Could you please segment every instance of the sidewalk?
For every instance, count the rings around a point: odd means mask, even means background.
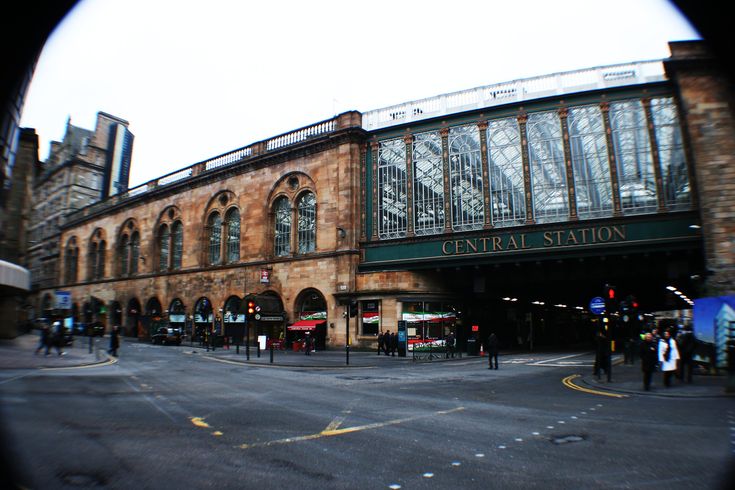
[[[735,397],[735,392],[726,392],[728,380],[727,373],[722,369],[720,375],[694,374],[691,383],[687,383],[678,379],[674,378],[670,387],[666,388],[663,384],[663,376],[661,372],[654,373],[650,391],[645,391],[643,387],[643,380],[640,362],[638,360],[635,365],[617,364],[612,367],[611,381],[607,382],[607,376],[602,372],[599,379],[590,372],[586,373],[580,378],[580,382],[590,388],[624,394],[631,394],[649,396],[685,398]]]
[[[376,351],[357,351],[349,350],[349,365],[345,348],[339,349],[320,350],[307,355],[303,352],[295,352],[291,350],[273,350],[273,363],[271,363],[270,350],[261,350],[258,358],[256,347],[251,346],[249,360],[248,360],[245,347],[240,345],[239,355],[235,346],[226,347],[218,347],[213,351],[195,344],[191,347],[184,342],[181,347],[198,355],[207,356],[228,362],[232,362],[265,367],[293,367],[325,369],[332,368],[359,368],[393,366],[405,365],[415,361],[409,352],[406,357],[378,355]],[[457,354],[454,358],[435,358],[430,361],[417,358],[416,363],[433,362],[448,362],[471,359],[481,359],[477,356],[469,356],[463,354],[461,360]]]
[[[62,348],[64,355],[58,355],[55,348],[50,348],[48,357],[44,355],[45,349],[41,350],[39,354],[34,354],[39,340],[38,331],[21,335],[13,339],[0,339],[0,369],[32,369],[55,368],[65,368],[97,364],[107,362],[109,358],[106,352],[107,338],[94,338],[95,343],[90,354],[89,350],[89,337],[75,337],[72,345]]]

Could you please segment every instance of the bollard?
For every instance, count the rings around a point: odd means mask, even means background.
[[[91,354],[93,351],[93,338],[90,334],[89,339],[89,353]]]
[[[349,365],[349,345],[346,345],[346,364]]]
[[[259,358],[261,357],[261,353],[260,342],[257,342],[257,346],[256,344],[257,350],[257,358]]]
[[[271,365],[273,363],[274,355],[274,348],[272,344],[271,343],[270,350],[270,361]]]

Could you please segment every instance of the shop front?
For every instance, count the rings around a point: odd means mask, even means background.
[[[309,320],[300,320],[287,327],[286,339],[286,345],[296,351],[303,351],[307,333],[313,340],[315,350],[325,350],[326,346],[326,320],[320,319],[311,319]]]

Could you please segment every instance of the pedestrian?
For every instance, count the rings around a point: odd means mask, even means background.
[[[378,334],[377,342],[378,342],[377,352],[378,356],[384,348],[384,335],[382,331]]]
[[[680,358],[677,346],[676,341],[671,334],[671,329],[667,329],[659,343],[658,352],[659,360],[663,374],[664,387],[671,387],[671,379],[676,372],[678,362]]]
[[[390,346],[391,356],[395,356],[398,347],[398,343],[397,334],[394,332],[390,334]]]
[[[611,346],[605,330],[601,329],[598,332],[596,339],[596,356],[594,366],[594,375],[599,378],[601,369],[604,371],[609,381],[611,376],[610,368],[611,354]]]
[[[645,334],[644,339],[640,346],[639,354],[641,359],[641,367],[643,374],[643,384],[646,391],[650,391],[652,377],[658,365],[658,346],[651,332]]]
[[[310,332],[307,331],[305,336],[304,343],[304,347],[305,355],[309,356],[311,352],[311,337]]]
[[[498,369],[498,340],[496,334],[493,332],[491,332],[488,338],[487,344],[488,346],[488,351],[489,365],[488,369]]]
[[[687,324],[679,333],[676,338],[681,359],[678,374],[679,379],[683,381],[686,379],[687,384],[692,382],[692,378],[694,363],[693,359],[696,345],[696,338],[691,325]]]
[[[445,337],[446,353],[446,358],[450,357],[454,358],[454,349],[455,341],[454,336],[452,332],[449,332],[447,336]]]
[[[110,333],[110,342],[109,346],[108,353],[114,357],[118,357],[118,351],[120,343],[119,338],[119,325],[114,325]]]
[[[57,352],[57,355],[62,356],[66,354],[62,348],[64,344],[64,328],[63,324],[59,321],[55,321],[53,324],[53,329],[51,343],[55,348]],[[47,355],[49,350],[47,346],[46,353]]]
[[[48,355],[51,341],[50,331],[49,330],[49,326],[45,323],[43,323],[39,333],[39,342],[35,351],[35,354],[38,354],[41,350],[45,348],[45,355]]]
[[[390,343],[391,338],[391,334],[390,330],[387,330],[384,336],[384,347],[385,355],[388,356],[390,355],[391,345],[391,341]]]

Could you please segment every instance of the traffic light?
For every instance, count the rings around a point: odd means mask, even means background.
[[[246,318],[249,322],[250,321],[254,320],[257,309],[257,306],[254,298],[250,297],[251,298],[246,298]]]
[[[606,284],[604,297],[606,308],[606,312],[609,314],[617,313],[618,309],[616,298],[616,289],[614,285]]]
[[[606,286],[606,298],[609,300],[614,300],[616,295],[615,286],[607,285]]]
[[[353,317],[357,316],[358,308],[358,304],[356,300],[350,300],[349,307],[349,317]]]

